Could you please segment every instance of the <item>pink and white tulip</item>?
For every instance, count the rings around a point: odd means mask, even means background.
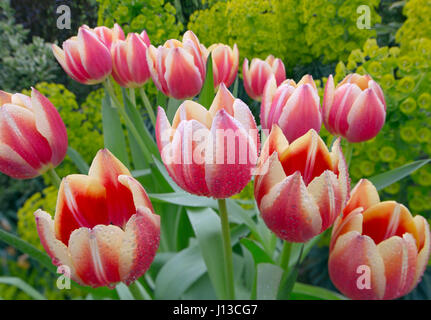
[[[257,58],[252,59],[250,66],[247,57],[244,61],[243,66],[243,73],[244,87],[248,95],[254,100],[261,101],[264,89],[265,86],[271,75],[274,75],[276,80],[277,86],[281,84],[286,78],[285,68],[283,63],[280,59],[270,55],[264,60]]]
[[[129,284],[144,274],[152,262],[158,248],[160,236],[160,217],[155,214],[151,203],[144,189],[139,182],[132,177],[128,169],[106,149],[98,152],[89,170],[89,175],[74,174],[68,176],[63,179],[59,190],[54,221],[49,213],[39,210],[35,214],[38,233],[42,244],[56,266],[65,266],[69,267],[71,278],[80,284],[94,287],[105,286],[113,287],[118,282]]]
[[[146,83],[150,77],[150,73],[147,62],[146,56],[148,47],[150,46],[150,41],[145,30],[140,35],[136,33],[129,33],[125,41],[121,40],[117,41],[112,47],[111,51],[112,55],[113,65],[112,75],[114,79],[120,86],[128,88],[136,88],[140,87]]]
[[[330,153],[323,141],[313,129],[301,137],[289,144],[281,129],[275,124],[265,143],[258,163],[257,174],[255,178],[254,195],[262,217],[268,228],[276,234],[281,239],[292,242],[305,242],[329,228],[345,206],[349,193],[350,187],[348,171],[340,145],[340,139],[336,140]]]
[[[115,23],[113,28],[108,28],[104,26],[100,26],[93,29],[96,34],[101,42],[110,50],[111,50],[113,44],[120,40],[124,40],[125,39],[125,35],[121,27],[116,23]]]
[[[32,89],[31,98],[22,94],[9,94],[0,90],[0,171],[13,178],[20,179],[27,179],[37,177],[48,170],[57,166],[61,163],[65,156],[67,151],[68,143],[66,128],[57,110],[48,99],[35,89]]]
[[[367,180],[361,180],[354,188],[342,216],[338,217],[334,224],[330,248],[329,263],[329,272],[332,282],[343,294],[352,299],[395,299],[409,293],[419,282],[428,263],[430,252],[430,232],[427,220],[419,215],[413,217],[406,207],[394,201],[388,201],[380,202],[378,192],[372,183]]]
[[[368,75],[350,74],[341,82],[335,87],[332,74],[328,79],[325,89],[323,105],[323,120],[326,128],[331,134],[344,137],[350,142],[361,142],[369,140],[377,135],[385,123],[386,111],[386,104],[383,92],[380,86]]]
[[[163,109],[159,107],[156,128],[156,135],[158,147],[163,161],[168,172],[174,181],[183,189],[193,194],[217,198],[226,198],[241,191],[251,179],[257,159],[259,147],[259,139],[256,124],[252,114],[247,105],[240,100],[234,98],[223,83],[221,83],[217,94],[209,110],[194,101],[189,100],[184,102],[179,108],[176,113],[171,126]]]
[[[236,78],[238,72],[239,60],[239,52],[236,44],[234,44],[233,49],[227,45],[221,44],[212,44],[208,49],[211,53],[213,66],[213,70],[214,86],[217,90],[221,82],[224,83],[228,88],[232,85]]]
[[[147,53],[147,60],[151,76],[158,90],[170,97],[177,99],[183,99],[195,97],[201,91],[206,75],[206,66],[207,54],[206,50],[192,31],[188,31],[184,34],[182,42],[175,39],[171,39],[165,42],[165,44],[156,48],[152,45],[149,46]]]
[[[85,26],[81,26],[78,31],[78,35],[67,40],[63,44],[62,49],[53,43],[52,48],[53,52],[57,60],[67,74],[74,80],[87,85],[97,84],[102,82],[111,74],[112,68],[112,60],[110,51],[106,45],[102,42],[94,31]]]
[[[322,123],[320,100],[316,86],[311,75],[305,75],[297,84],[292,80],[286,80],[278,86],[274,75],[271,75],[265,86],[261,107],[260,117],[262,128],[270,130],[275,123],[280,127],[288,141],[291,142],[307,133],[311,128],[318,132],[320,131]]]

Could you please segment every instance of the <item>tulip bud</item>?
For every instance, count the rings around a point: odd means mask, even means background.
[[[320,100],[316,86],[311,75],[305,75],[297,85],[293,80],[286,80],[277,87],[275,75],[271,75],[265,86],[261,107],[260,117],[262,128],[270,130],[275,123],[280,127],[288,141],[291,142],[307,133],[310,129],[314,129],[317,133],[320,131],[322,120],[320,105]]]
[[[112,75],[115,80],[120,86],[128,88],[134,88],[141,87],[150,77],[146,56],[148,47],[150,43],[149,39],[145,31],[141,35],[134,33],[129,33],[125,41],[119,40],[113,46],[111,51],[112,55],[113,65]]]
[[[252,59],[250,67],[249,66],[249,62],[247,58],[244,60],[243,67],[243,73],[244,87],[248,95],[254,100],[261,101],[265,85],[271,75],[275,76],[277,86],[281,84],[286,78],[285,69],[283,62],[279,59],[271,55],[266,58],[266,61],[256,58]]]
[[[182,188],[188,192],[198,195],[217,198],[227,198],[241,191],[251,179],[254,167],[256,163],[259,147],[258,131],[252,114],[247,105],[240,100],[234,98],[222,82],[209,110],[194,101],[189,100],[184,102],[179,108],[176,113],[171,126],[163,109],[159,107],[156,126],[156,134],[157,142],[162,159],[168,172],[174,181]]]
[[[279,127],[274,125],[269,136],[265,142],[257,167],[257,174],[255,178],[254,193],[256,201],[262,217],[268,228],[276,234],[281,239],[292,242],[305,242],[329,228],[340,213],[346,202],[350,188],[347,167],[340,146],[340,139],[336,140],[330,153],[318,134],[312,129],[289,145],[288,141]]]
[[[341,217],[337,217],[332,233],[329,261],[329,274],[334,285],[345,295],[353,299],[395,299],[409,293],[418,283],[428,263],[430,251],[430,232],[427,220],[418,215],[413,218],[408,209],[395,201],[388,201],[380,202],[378,192],[371,182],[367,180],[361,180],[355,187]]]
[[[213,70],[214,86],[217,90],[222,81],[226,87],[230,87],[234,82],[238,72],[239,58],[239,54],[238,49],[235,43],[232,50],[228,45],[220,44],[214,44],[208,48],[212,55]]]
[[[76,81],[89,85],[103,82],[111,73],[112,69],[112,60],[110,52],[108,48],[98,37],[95,32],[85,26],[79,28],[77,37],[73,37],[67,40],[63,44],[63,50],[53,43],[52,48],[53,52],[57,60],[67,74]]]
[[[116,23],[115,23],[113,28],[111,29],[104,26],[101,26],[94,28],[94,32],[95,32],[101,42],[110,50],[111,50],[112,45],[116,43],[119,40],[124,40],[125,36],[123,31],[121,27]]]
[[[174,39],[166,41],[164,45],[160,46],[156,49],[154,46],[150,45],[147,52],[147,60],[151,76],[158,90],[170,97],[177,99],[184,99],[194,97],[200,92],[203,85],[206,73],[206,53],[195,34],[191,31],[188,31],[184,34],[182,42]]]
[[[118,282],[129,284],[145,273],[152,262],[158,248],[160,236],[160,217],[155,214],[151,203],[146,192],[139,182],[132,177],[128,169],[116,158],[106,149],[98,152],[89,170],[89,175],[73,174],[63,179],[59,190],[54,221],[49,214],[41,210],[35,212],[36,223],[41,243],[56,266],[64,265],[69,267],[71,278],[80,284],[94,287],[105,286],[113,287]]]
[[[0,171],[13,178],[20,179],[27,179],[36,177],[42,174],[48,170],[57,166],[61,163],[65,156],[67,151],[68,143],[66,128],[57,110],[48,99],[35,89],[32,89],[31,98],[22,94],[9,94],[0,90]]]
[[[328,79],[325,89],[323,105],[323,120],[326,128],[332,135],[339,135],[351,142],[362,142],[371,139],[376,136],[384,125],[386,114],[386,105],[382,89],[369,75],[361,76],[357,74],[350,74],[341,82],[335,88],[332,74]]]

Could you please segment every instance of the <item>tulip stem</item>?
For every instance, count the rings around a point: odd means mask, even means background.
[[[58,189],[59,189],[61,183],[61,179],[60,178],[56,172],[54,168],[50,168],[47,172],[47,174],[49,177],[53,185]]]
[[[149,294],[142,285],[137,282],[140,280],[136,280],[136,281],[129,285],[129,289],[133,296],[136,300],[152,300],[151,296]]]
[[[135,89],[133,88],[129,88],[129,96],[130,100],[135,108],[136,108],[136,100]]]
[[[344,156],[345,154],[345,160],[348,167],[350,166],[351,159],[352,159],[354,144],[349,142],[346,139],[346,144],[345,151]]]
[[[229,226],[228,215],[226,205],[226,199],[218,199],[218,203],[221,222],[222,232],[222,236],[224,253],[226,280],[227,295],[227,299],[231,300],[235,299],[235,293],[233,271],[233,266],[232,251]]]
[[[136,140],[142,150],[145,157],[148,163],[152,163],[153,161],[151,154],[141,137],[133,122],[130,118],[125,109],[116,96],[113,88],[109,78],[104,82],[103,82],[105,90],[107,91],[112,101],[123,118],[127,126]]]
[[[156,117],[154,111],[148,98],[143,87],[142,86],[139,90],[141,97],[143,101],[148,114],[152,123],[154,128],[155,128],[156,124]]]
[[[280,265],[283,270],[287,270],[289,264],[292,246],[292,243],[288,242],[289,241],[284,241],[282,250],[280,254]]]

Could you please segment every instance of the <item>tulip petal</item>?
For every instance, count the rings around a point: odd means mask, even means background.
[[[263,129],[271,129],[272,123],[269,122],[270,113],[272,108],[271,108],[274,98],[275,95],[277,91],[277,87],[276,80],[274,75],[271,75],[267,81],[265,85],[262,97],[261,107],[260,114],[260,119],[262,126]]]
[[[130,176],[126,175],[120,175],[118,178],[119,182],[123,185],[129,189],[132,194],[135,207],[137,208],[141,206],[143,206],[149,209],[154,214],[154,210],[151,202],[145,190],[141,184],[134,178]]]
[[[252,170],[257,162],[257,150],[252,137],[246,131],[241,123],[228,114],[224,109],[221,109],[214,118],[211,130],[211,146],[207,149],[208,155],[205,170],[207,186],[212,196],[216,198],[226,198],[241,191],[251,179]]]
[[[70,274],[71,278],[78,282],[82,283],[81,279],[77,276],[76,271],[67,247],[64,243],[56,239],[54,232],[54,222],[49,214],[39,209],[34,213],[36,222],[37,229],[41,243],[45,250],[51,258],[54,265],[59,266],[63,265],[69,267],[71,272]]]
[[[259,159],[259,163],[264,163],[267,159],[273,152],[277,152],[279,156],[285,154],[289,145],[289,144],[282,131],[277,125],[273,125],[272,129],[269,136],[266,140],[261,152],[260,158]]]
[[[204,107],[198,103],[191,100],[185,100],[180,106],[177,110],[174,117],[172,124],[172,129],[176,129],[181,121],[193,120],[193,119],[198,121],[209,129],[211,128],[213,118],[210,112]]]
[[[352,190],[350,198],[343,212],[345,216],[347,215],[356,208],[362,207],[364,211],[380,202],[379,194],[378,194],[377,190],[373,184],[369,180],[365,179],[361,179],[356,185],[354,189]]]
[[[338,180],[342,191],[343,199],[343,207],[348,199],[350,194],[350,181],[348,169],[340,144],[341,142],[341,138],[338,138],[334,143],[331,150],[332,165],[334,173],[338,174]]]
[[[96,225],[93,229],[83,228],[76,229],[70,236],[69,250],[76,272],[85,284],[90,285],[94,287],[105,286],[121,281],[119,270],[119,259],[122,245],[125,234],[119,227],[111,225]]]
[[[214,99],[209,110],[210,114],[214,117],[217,113],[219,110],[224,109],[229,115],[234,116],[233,106],[235,99],[235,98],[227,88],[223,82],[220,86]]]
[[[52,153],[51,162],[55,167],[61,163],[66,154],[68,146],[68,139],[65,125],[60,116],[57,110],[51,102],[37,90],[33,88],[32,93],[31,104],[34,111],[37,130],[45,137],[51,147]]]
[[[109,215],[110,224],[111,223],[120,227],[123,227],[129,219],[136,211],[133,199],[133,196],[129,189],[118,181],[118,176],[123,175],[131,176],[130,172],[108,149],[103,149],[98,152],[91,165],[89,171],[89,176],[92,177],[97,178],[106,190],[106,199]]]
[[[362,235],[362,228],[363,218],[362,214],[363,210],[362,207],[354,209],[352,212],[350,212],[348,216],[338,216],[335,221],[333,225],[332,235],[331,236],[330,249],[331,251],[335,243],[339,236],[347,233],[351,231],[355,231]]]
[[[306,242],[320,232],[322,225],[322,219],[319,212],[319,208],[307,191],[306,187],[302,179],[299,170],[293,174],[287,177],[280,183],[276,185],[261,199],[260,210],[263,218],[267,226],[279,237],[287,241],[296,242]]]
[[[345,234],[339,237],[330,253],[328,266],[330,278],[335,286],[345,295],[353,299],[383,299],[386,282],[384,271],[384,263],[373,240],[369,237],[360,235],[356,230]],[[369,287],[367,287],[366,275],[370,275],[370,280]],[[365,277],[365,281],[362,281],[361,277]],[[369,274],[363,272],[369,270]]]
[[[151,211],[143,207],[139,207],[136,214],[131,217],[126,226],[120,253],[120,274],[121,278],[127,285],[134,281],[144,273],[148,269],[154,258],[159,245],[160,235],[160,216],[151,213]]]
[[[417,250],[414,239],[410,234],[406,233],[403,237],[395,236],[380,242],[377,247],[382,258],[385,266],[386,287],[385,292],[384,299],[394,299],[407,294],[410,290],[414,281],[416,273]]]
[[[430,253],[431,248],[430,241],[430,234],[429,225],[427,220],[421,216],[418,215],[413,218],[418,231],[419,241],[417,263],[416,273],[414,283],[415,286],[419,282],[428,264]],[[409,288],[412,289],[414,288]]]
[[[0,171],[5,174],[15,179],[28,179],[36,177],[40,175],[39,171],[34,168],[16,152],[9,146],[0,142]]]
[[[329,117],[333,103],[334,99],[335,91],[334,81],[332,75],[332,73],[328,78],[327,82],[326,82],[323,101],[322,107],[323,119],[325,126],[326,129],[331,132],[334,132],[334,128],[332,126],[331,122],[329,121]]]

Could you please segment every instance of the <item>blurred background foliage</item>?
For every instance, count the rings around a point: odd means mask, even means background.
[[[339,82],[348,72],[369,73],[383,88],[387,103],[387,122],[379,135],[371,141],[355,145],[350,173],[353,181],[392,169],[411,161],[431,157],[431,0],[394,1],[390,0],[277,0],[96,0],[76,1],[26,0],[12,1],[2,0],[0,7],[0,90],[29,93],[29,87],[34,86],[49,98],[58,109],[68,128],[69,144],[79,152],[88,163],[103,145],[100,108],[103,91],[94,87],[81,85],[68,78],[55,61],[50,49],[50,43],[63,41],[74,34],[81,24],[111,26],[118,22],[126,33],[147,30],[152,44],[159,45],[169,38],[179,38],[188,29],[193,30],[206,47],[216,42],[238,45],[241,57],[240,67],[244,58],[265,57],[270,54],[281,57],[286,66],[288,77],[297,80],[305,73],[310,73],[317,81],[321,95],[329,73]],[[12,180],[0,173],[0,226],[15,233],[41,249],[32,213],[40,207],[54,215],[57,190],[47,186],[43,177],[27,181]],[[52,299],[77,298],[86,296],[80,288],[65,292],[55,289],[55,277],[43,271],[14,249],[0,244],[1,274],[20,277]],[[431,218],[431,165],[427,165],[408,178],[386,188],[380,194],[383,199],[394,199],[408,205],[412,212]],[[330,233],[326,233],[319,246],[313,249],[302,265],[299,281],[334,289],[327,274],[327,245]],[[72,30],[60,30],[55,27],[57,18],[56,7],[62,4],[69,5],[72,13]],[[431,273],[428,269],[422,283],[407,298],[431,298]],[[357,8],[361,5],[368,5],[371,13],[371,29],[357,29],[356,22],[358,17]],[[29,297],[12,286],[0,285],[1,299],[23,299]],[[67,156],[58,171],[61,176],[77,172],[77,168]],[[259,105],[249,100],[239,80],[239,97],[249,103],[256,117],[259,113]],[[251,184],[238,197],[248,201],[254,199]],[[152,82],[145,85],[151,99],[155,99],[156,91]],[[321,134],[329,142],[331,137],[323,127]]]

